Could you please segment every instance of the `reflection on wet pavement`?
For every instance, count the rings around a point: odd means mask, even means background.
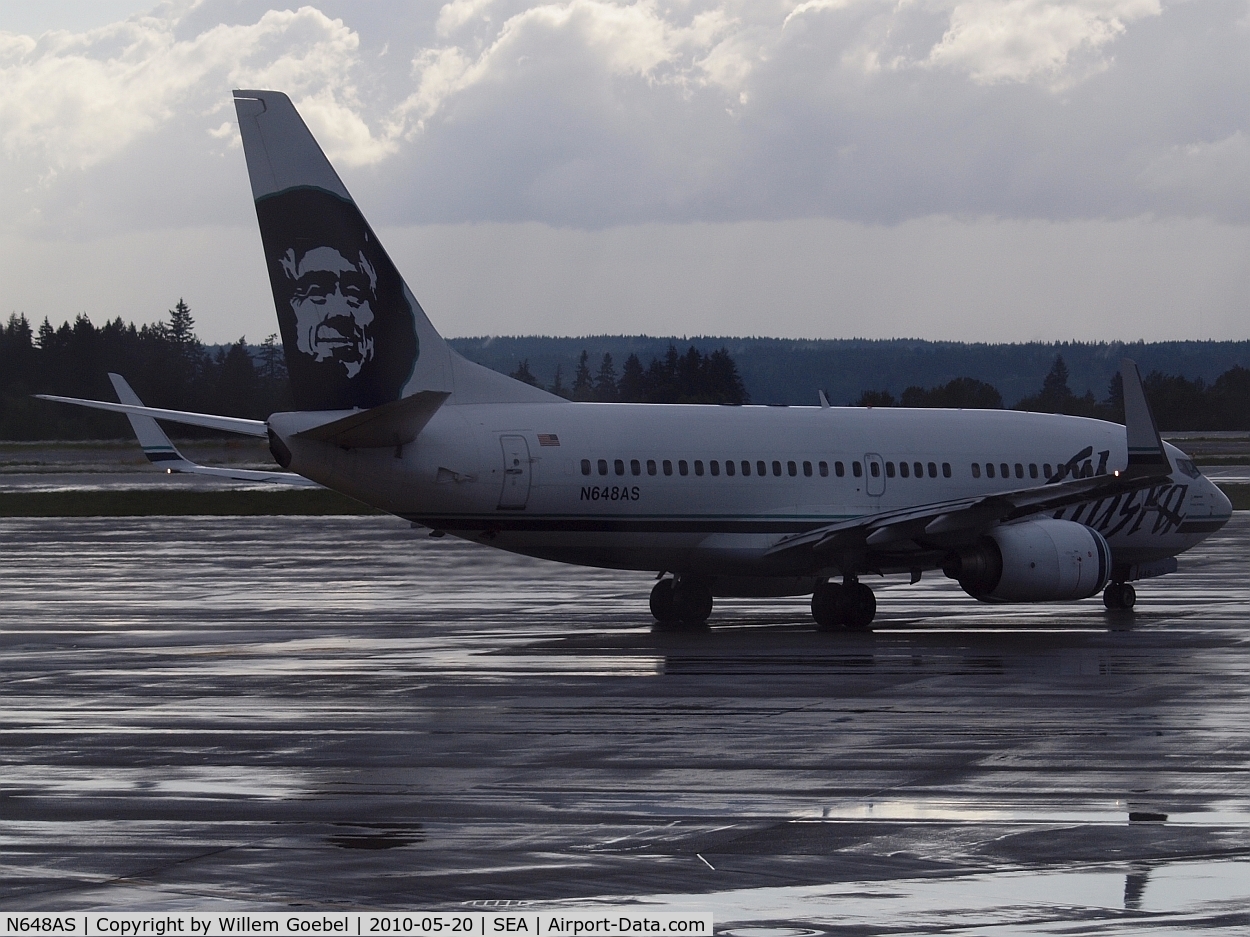
[[[721,602],[705,635],[652,635],[645,606],[650,575],[567,568],[441,539],[381,517],[1,520],[4,579],[0,624],[0,905],[6,908],[463,907],[510,900],[547,908],[591,898],[713,910],[720,930],[740,934],[816,932],[1163,932],[1250,923],[1250,698],[1245,567],[1250,515],[1240,514],[1169,577],[1140,584],[1138,612],[1107,614],[1098,602],[1016,608],[975,604],[941,577],[879,583],[879,629],[871,635],[816,635],[802,599]]]

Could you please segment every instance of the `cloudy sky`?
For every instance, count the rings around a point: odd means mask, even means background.
[[[289,92],[437,326],[447,335],[633,333],[926,338],[959,340],[1250,338],[1250,4],[1245,0],[620,0],[492,0],[331,2],[289,9],[250,0],[149,3],[144,0],[0,0],[0,310],[58,322],[78,314],[149,322],[184,296],[206,340],[261,339],[276,328],[229,90],[268,87]]]

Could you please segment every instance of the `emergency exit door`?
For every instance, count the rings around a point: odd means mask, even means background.
[[[531,480],[531,464],[527,439],[521,435],[504,435],[500,438],[504,463],[503,484],[498,509],[522,509],[526,507]]]

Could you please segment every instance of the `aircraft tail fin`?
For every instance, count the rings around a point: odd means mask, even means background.
[[[559,401],[556,397],[473,364],[456,355],[436,331],[287,95],[275,91],[241,90],[233,94],[296,409],[303,411],[329,411],[377,407],[421,391],[445,393],[455,402]]]
[[[1168,469],[1169,463],[1153,414],[1147,401],[1139,371],[1132,359],[1124,358],[1121,362],[1122,389],[1127,437],[1128,453],[1127,471],[1131,474],[1157,474]]]

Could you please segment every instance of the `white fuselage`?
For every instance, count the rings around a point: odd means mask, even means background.
[[[765,555],[784,536],[843,520],[887,511],[1045,484],[1048,476],[1067,464],[1067,476],[1111,472],[1128,464],[1124,426],[1090,419],[1016,411],[675,405],[522,403],[444,405],[413,443],[398,449],[344,449],[285,436],[296,472],[378,507],[433,528],[516,552],[583,565],[749,577],[829,575],[834,571]],[[1205,478],[1176,464],[1183,454],[1171,446],[1172,484],[1070,508],[1056,515],[1091,525],[1107,538],[1117,566],[1150,562],[1186,551],[1228,520],[1229,500]],[[934,568],[940,559],[910,555],[882,562],[883,569]]]

